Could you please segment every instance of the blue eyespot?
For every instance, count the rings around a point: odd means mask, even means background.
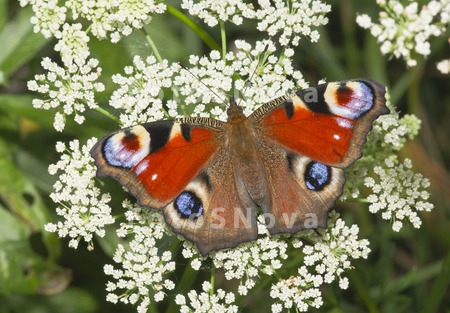
[[[319,191],[323,190],[325,186],[329,184],[331,180],[331,168],[324,164],[318,162],[312,161],[306,167],[304,176],[306,187],[311,190],[315,191]]]
[[[194,193],[190,191],[183,191],[174,201],[174,207],[178,212],[181,218],[193,218],[195,219],[203,215],[203,208],[201,200]]]

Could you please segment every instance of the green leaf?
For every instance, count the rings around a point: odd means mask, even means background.
[[[65,289],[72,280],[71,272],[55,264],[46,261],[40,255],[36,254],[30,246],[28,238],[16,240],[10,236],[9,240],[2,240],[0,251],[0,294],[42,294],[49,295],[58,293]]]
[[[450,283],[450,252],[449,252],[442,263],[441,271],[437,274],[436,279],[430,291],[422,304],[421,308],[420,313],[433,312],[438,312],[439,304],[445,300],[446,293],[448,294],[449,287]]]
[[[33,108],[32,104],[33,96],[24,94],[20,95],[4,95],[0,95],[0,111],[4,116],[7,115],[11,116],[16,119],[28,118],[28,119],[32,120],[40,125],[50,129],[52,128],[53,121],[54,111],[49,111],[38,109]]]
[[[0,198],[9,210],[11,212],[19,218],[24,225],[32,231],[37,231],[43,229],[43,225],[48,221],[48,214],[46,208],[42,202],[39,194],[34,186],[27,178],[24,174],[17,169],[11,159],[9,146],[4,141],[0,139],[0,167],[2,170],[0,177]]]
[[[0,29],[3,28],[7,21],[8,15],[8,1],[0,1]]]
[[[34,257],[33,253],[26,241],[12,241],[8,242],[3,242],[0,251],[0,294],[9,294],[14,293],[29,294],[36,293],[38,284],[37,278],[32,270],[31,270]]]
[[[53,191],[53,185],[55,181],[55,177],[51,176],[48,171],[48,164],[44,163],[42,160],[37,158],[31,154],[24,150],[18,149],[15,154],[15,158],[17,163],[18,168],[29,177],[34,185],[41,190],[49,194]]]
[[[0,71],[6,77],[15,71],[21,66],[31,59],[48,41],[40,34],[35,34],[33,31],[33,26],[30,22],[33,13],[30,7],[19,10],[19,12],[15,19],[10,21],[4,26],[0,33],[0,42],[5,43],[0,50]]]
[[[15,241],[26,240],[30,234],[30,230],[16,217],[10,213],[7,209],[0,205],[0,245],[4,244],[11,241]]]
[[[69,288],[63,292],[52,296],[38,297],[40,296],[19,296],[15,295],[7,297],[3,300],[2,306],[13,309],[8,312],[34,313],[48,312],[71,313],[83,313],[98,312],[99,308],[95,300],[92,295],[85,291],[77,288]]]
[[[376,39],[372,37],[370,33],[367,32],[365,39],[364,56],[364,63],[367,67],[368,76],[373,79],[377,80],[386,84],[388,83],[388,77],[386,69],[386,64],[385,57],[381,53],[379,49],[379,45],[376,41]]]

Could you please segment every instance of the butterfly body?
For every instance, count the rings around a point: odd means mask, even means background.
[[[260,207],[270,233],[295,233],[305,228],[325,226],[328,211],[341,194],[345,179],[343,170],[361,156],[361,150],[373,122],[378,116],[389,112],[385,105],[384,86],[370,80],[362,79],[330,83],[282,97],[265,104],[248,117],[243,114],[242,108],[232,101],[227,111],[228,118],[227,122],[206,118],[184,118],[143,124],[114,132],[101,139],[93,148],[91,152],[98,168],[98,176],[110,176],[116,179],[133,194],[141,205],[162,210],[165,219],[173,231],[196,243],[201,253],[205,255],[212,250],[233,247],[240,243],[256,239],[258,235],[256,217]]]
[[[225,125],[224,142],[225,142],[224,149],[229,150],[231,154],[231,158],[234,170],[234,177],[238,184],[245,186],[245,190],[256,204],[261,205],[266,193],[266,181],[263,164],[260,155],[261,152],[258,146],[259,139],[258,134],[252,122],[244,115],[241,107],[237,105],[235,101],[231,99],[230,107],[227,111],[228,115],[228,121]]]

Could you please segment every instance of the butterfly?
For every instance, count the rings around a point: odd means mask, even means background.
[[[270,234],[295,233],[306,228],[326,226],[328,212],[342,192],[345,181],[344,170],[362,156],[362,147],[375,119],[390,110],[386,107],[385,87],[379,83],[368,79],[354,79],[323,84],[280,97],[262,105],[249,116],[244,116],[242,108],[232,99],[227,110],[228,118],[226,122],[210,118],[190,117],[151,122],[115,131],[100,139],[92,148],[91,154],[95,161],[98,177],[109,176],[115,179],[135,197],[140,205],[161,210],[166,222],[174,232],[194,242],[203,256],[214,250],[234,247],[241,243],[258,239],[257,217],[259,209],[264,216]]]

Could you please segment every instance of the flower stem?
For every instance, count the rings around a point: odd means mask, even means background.
[[[155,56],[158,61],[158,62],[162,63],[162,58],[157,48],[148,31],[144,28],[145,36],[147,40],[150,45]]]
[[[213,296],[214,294],[214,290],[215,290],[214,286],[215,282],[215,273],[213,265],[211,269],[211,273],[210,284],[211,282],[210,296]]]
[[[223,21],[221,19],[220,24],[221,39],[222,47],[222,57],[223,61],[225,61],[226,55],[227,49],[226,51],[227,46],[226,37],[225,25]]]
[[[100,107],[97,107],[96,110],[100,113],[110,118],[115,121],[119,124],[121,124],[121,123],[120,119],[104,109]]]
[[[167,11],[186,25],[194,31],[205,43],[210,49],[215,50],[220,50],[220,47],[216,41],[205,31],[197,24],[190,20],[187,16],[177,9],[167,4]]]

